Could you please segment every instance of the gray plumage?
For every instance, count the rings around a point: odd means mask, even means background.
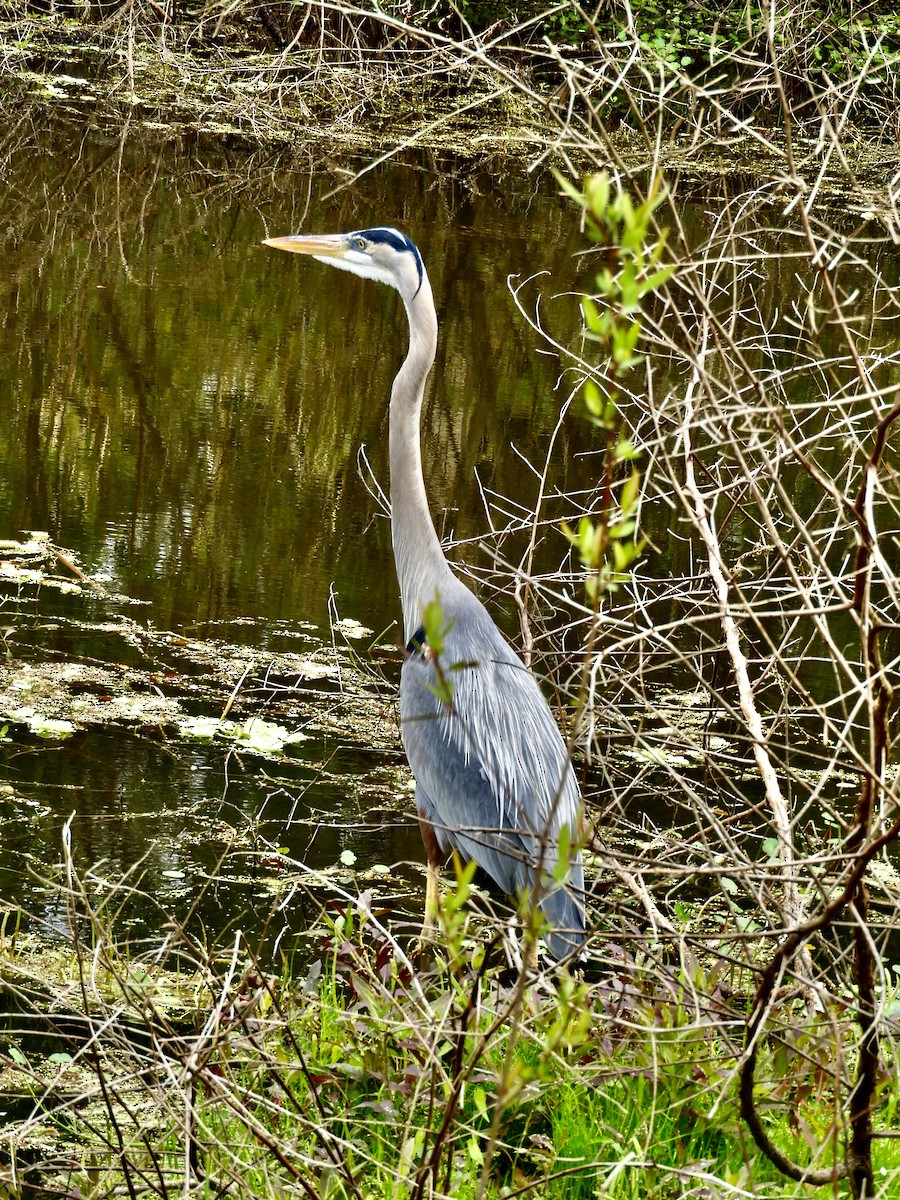
[[[403,742],[416,783],[416,802],[428,855],[430,896],[441,853],[454,849],[465,859],[474,859],[507,894],[531,892],[547,918],[547,947],[556,960],[577,949],[584,937],[583,868],[579,849],[570,850],[567,876],[562,886],[554,881],[562,829],[577,845],[581,819],[581,798],[563,738],[536,681],[500,633],[482,604],[449,568],[429,513],[421,465],[420,416],[425,380],[434,360],[438,325],[430,286],[419,251],[405,235],[391,228],[377,228],[342,235],[302,236],[272,239],[266,244],[305,254],[395,287],[403,298],[410,324],[410,348],[392,386],[389,428],[391,476],[392,534],[408,653],[401,672],[400,707]],[[445,640],[439,656],[423,642],[425,608],[438,600]],[[450,703],[436,695],[447,684],[451,690]]]

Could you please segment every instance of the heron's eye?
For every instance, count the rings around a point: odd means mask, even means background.
[[[359,250],[365,250],[366,246],[366,242],[364,238],[361,237],[356,239],[356,244]]]

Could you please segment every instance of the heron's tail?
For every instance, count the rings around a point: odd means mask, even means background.
[[[553,959],[559,961],[581,948],[585,939],[585,920],[583,883],[578,870],[579,881],[573,880],[565,887],[552,892],[541,900],[540,907],[547,920],[548,926],[544,936],[549,953]]]

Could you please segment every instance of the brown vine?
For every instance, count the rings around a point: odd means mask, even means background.
[[[822,1186],[847,1177],[855,1198],[874,1197],[872,1158],[872,1111],[877,1082],[879,1042],[875,1016],[875,958],[867,931],[868,905],[865,872],[871,858],[900,835],[900,815],[882,836],[869,840],[882,774],[889,753],[889,714],[894,691],[886,678],[881,658],[879,625],[870,619],[871,564],[874,538],[866,517],[866,499],[871,474],[876,472],[885,450],[890,427],[900,416],[899,402],[877,423],[875,440],[853,508],[860,536],[856,556],[853,607],[860,617],[861,646],[866,677],[872,689],[870,766],[863,780],[853,826],[845,847],[854,864],[837,896],[814,918],[798,927],[786,937],[763,972],[746,1029],[746,1057],[740,1073],[741,1113],[758,1147],[782,1173],[795,1181]],[[786,1157],[771,1140],[760,1119],[754,1099],[755,1071],[759,1041],[776,986],[794,954],[810,935],[834,922],[842,910],[850,905],[853,911],[854,966],[857,991],[857,1018],[861,1033],[856,1081],[849,1102],[850,1141],[845,1160],[825,1169],[804,1168]]]

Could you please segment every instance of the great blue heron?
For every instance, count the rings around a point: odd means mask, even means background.
[[[409,351],[392,385],[389,419],[391,526],[408,654],[401,669],[400,700],[402,738],[416,784],[416,803],[427,860],[426,921],[433,919],[437,904],[439,867],[450,849],[475,862],[509,895],[531,892],[547,919],[547,946],[554,959],[561,959],[581,945],[584,935],[583,872],[580,848],[581,797],[563,738],[535,679],[500,633],[482,603],[450,570],[430,515],[421,465],[420,418],[425,381],[436,355],[437,319],[429,280],[420,253],[409,238],[394,228],[372,228],[339,235],[300,235],[267,239],[266,245],[301,254],[397,288],[404,302],[410,326]],[[445,636],[438,654],[425,643],[425,609],[437,599]],[[558,871],[560,853],[568,859]]]

